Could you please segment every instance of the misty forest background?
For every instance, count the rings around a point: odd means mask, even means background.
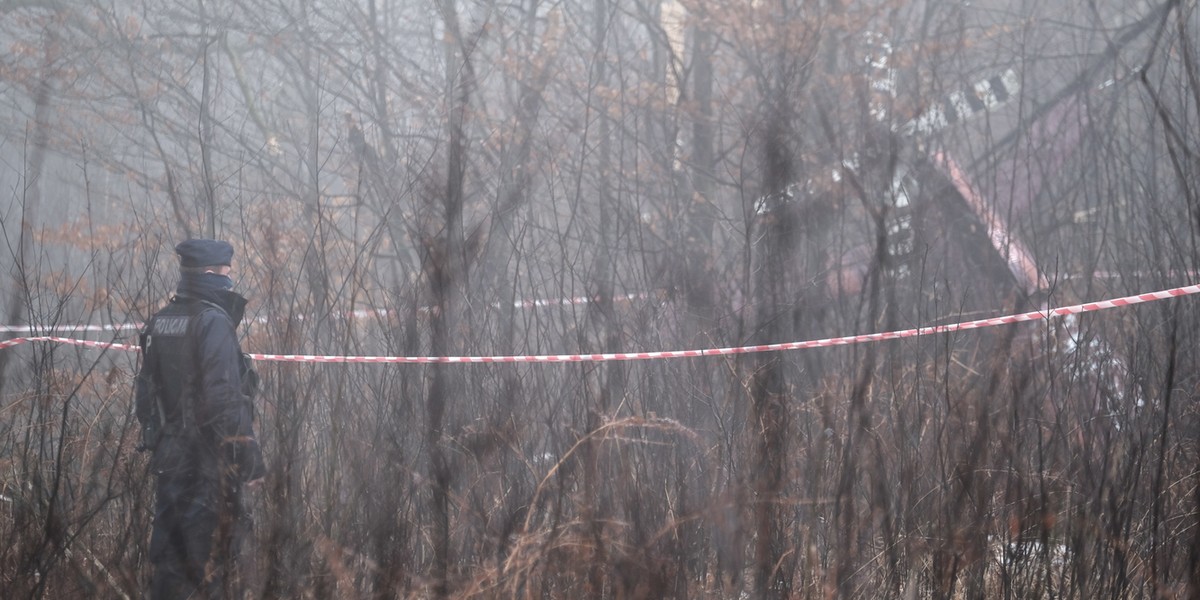
[[[242,341],[247,352],[409,356],[552,354],[725,347],[882,331],[1007,314],[1193,284],[1200,254],[1200,11],[1195,0],[807,0],[263,0],[0,0],[0,201],[3,338],[43,334],[132,343],[137,330],[79,331],[75,325],[140,323],[171,297],[178,268],[171,247],[189,235],[232,240],[239,289],[252,299]],[[271,474],[250,499],[255,511],[256,597],[281,598],[1193,598],[1200,595],[1200,382],[1196,301],[1185,298],[1060,320],[839,348],[671,360],[566,364],[388,365],[258,362],[266,386],[256,403]],[[6,598],[135,598],[145,588],[153,490],[130,406],[137,353],[33,342],[0,351],[0,588]]]

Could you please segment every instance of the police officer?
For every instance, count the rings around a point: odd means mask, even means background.
[[[136,415],[143,428],[143,448],[152,452],[149,466],[156,477],[156,505],[149,557],[153,568],[150,598],[156,600],[183,598],[239,598],[241,581],[239,550],[251,524],[240,502],[244,484],[257,481],[265,474],[262,455],[254,434],[252,397],[259,381],[239,345],[236,333],[247,301],[234,291],[230,276],[233,248],[227,241],[192,239],[176,245],[181,271],[177,292],[168,305],[149,320],[140,336],[144,363],[136,379]]]

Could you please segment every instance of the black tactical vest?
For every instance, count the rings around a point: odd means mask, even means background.
[[[143,422],[143,446],[154,452],[150,467],[157,474],[190,472],[207,462],[202,441],[204,434],[197,426],[194,410],[198,388],[199,368],[196,354],[195,317],[208,310],[221,310],[214,305],[195,299],[177,298],[150,319],[141,336],[144,363],[142,368],[149,374],[154,391],[148,400],[154,403],[150,408],[151,418]]]

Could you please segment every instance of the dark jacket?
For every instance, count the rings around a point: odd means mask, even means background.
[[[240,348],[236,332],[246,300],[234,292],[209,285],[203,277],[185,277],[175,298],[148,321],[142,334],[143,366],[136,379],[136,415],[143,427],[143,446],[152,451],[151,468],[159,476],[198,477],[215,480],[220,476],[236,484],[264,476],[264,467],[261,452],[253,430],[254,411],[251,397],[257,378]]]

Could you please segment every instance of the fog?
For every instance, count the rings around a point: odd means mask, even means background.
[[[631,360],[579,360],[581,355],[725,349],[932,327],[1196,285],[1200,220],[1200,14],[1194,1],[602,0],[266,0],[0,0],[0,341],[41,336],[135,345],[139,325],[172,297],[179,269],[172,247],[190,236],[230,240],[238,291],[251,299],[241,339],[265,382],[255,407],[270,474],[254,495],[254,598],[1179,598],[1200,596],[1200,430],[1196,299],[1184,297],[1024,323],[824,347]],[[0,587],[9,598],[135,598],[146,591],[154,487],[131,408],[139,354],[126,347],[25,340],[0,349],[0,540]],[[389,362],[285,360],[260,355],[388,358]],[[515,362],[464,364],[444,357],[507,357]],[[532,355],[571,355],[569,360],[522,362]]]

